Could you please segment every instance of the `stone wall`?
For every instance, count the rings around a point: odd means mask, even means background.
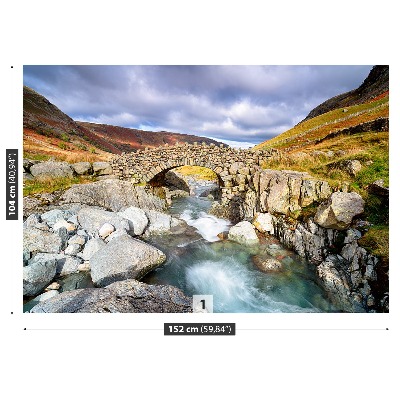
[[[194,143],[196,144],[180,144],[173,146],[165,146],[154,149],[147,149],[114,157],[111,161],[113,174],[124,180],[131,180],[134,184],[147,183],[157,186],[163,185],[165,173],[174,168],[186,165],[207,167],[216,173],[219,179],[223,200],[228,203],[237,197],[241,198],[252,187],[252,177],[268,159],[274,155],[278,154],[278,150],[269,150],[255,151],[235,149],[228,147]]]

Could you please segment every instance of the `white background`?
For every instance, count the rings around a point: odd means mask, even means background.
[[[153,1],[76,1],[62,2],[38,0],[9,2],[1,4],[1,139],[3,159],[6,148],[20,148],[22,164],[22,78],[23,64],[390,64],[391,238],[390,314],[254,315],[217,314],[209,315],[35,315],[22,313],[22,270],[21,266],[22,221],[5,221],[5,212],[1,229],[1,345],[2,391],[15,398],[37,399],[51,396],[59,399],[91,397],[108,398],[137,397],[182,399],[254,398],[361,399],[394,399],[399,395],[395,380],[399,354],[399,264],[397,254],[398,195],[399,67],[396,57],[396,13],[391,1],[280,1],[276,4],[265,1]],[[236,322],[237,334],[233,337],[163,337],[163,322],[191,322]],[[5,199],[5,185],[1,185],[2,199]],[[1,175],[5,176],[3,160]]]

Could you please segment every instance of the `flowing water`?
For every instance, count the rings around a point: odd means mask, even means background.
[[[229,230],[230,222],[206,213],[211,205],[211,200],[195,197],[175,199],[170,210],[171,214],[185,220],[192,230],[183,234],[156,236],[151,237],[148,241],[164,251],[167,256],[167,262],[147,275],[142,281],[151,284],[168,284],[178,287],[189,297],[195,294],[206,295],[213,295],[214,312],[326,312],[335,311],[314,279],[315,273],[311,267],[292,252],[284,249],[274,237],[268,237],[259,246],[249,247],[227,241],[222,241],[217,237],[218,233]],[[253,261],[254,255],[265,252],[281,261],[282,265],[281,271],[264,273],[258,270]]]

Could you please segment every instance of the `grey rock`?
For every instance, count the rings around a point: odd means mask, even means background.
[[[54,277],[56,273],[56,264],[55,259],[49,259],[47,260],[33,262],[23,268],[23,292],[24,296],[32,296],[37,294],[43,289],[51,282]]]
[[[36,179],[34,177],[34,176],[29,173],[25,172],[23,172],[23,181],[28,181]]]
[[[92,173],[92,166],[90,162],[78,162],[71,165],[71,166],[78,175],[88,175]]]
[[[118,211],[118,215],[128,220],[130,224],[130,233],[136,235],[142,235],[149,222],[146,213],[142,209],[135,207],[129,207],[124,210],[119,212]]]
[[[40,303],[31,309],[31,313],[175,313],[192,312],[192,299],[186,296],[178,289],[172,286],[154,286],[145,284],[132,279],[114,283],[104,288],[95,288],[75,290],[62,293],[58,296]]]
[[[355,229],[348,229],[347,232],[347,234],[344,240],[344,244],[348,244],[357,240],[361,238],[361,232]]]
[[[40,214],[35,213],[28,216],[23,225],[24,225],[24,228],[30,228],[35,227],[42,222],[40,215]]]
[[[146,210],[146,215],[149,221],[149,225],[146,230],[146,234],[159,234],[168,233],[171,228],[172,217],[170,215],[156,211],[152,210]]]
[[[45,292],[38,296],[33,299],[34,302],[41,302],[49,299],[59,295],[59,292],[56,290],[49,290]]]
[[[354,217],[360,214],[364,211],[364,201],[359,194],[352,192],[350,193],[334,192],[328,200],[319,205],[314,219],[317,224],[325,228],[328,228],[342,230],[347,229],[350,225]]]
[[[69,177],[73,177],[74,171],[68,163],[66,162],[45,161],[31,166],[30,171],[32,175],[36,178],[50,178]]]
[[[77,214],[75,214],[73,215],[67,219],[67,221],[77,226],[79,225],[78,222],[77,218]],[[83,207],[78,208],[80,209]],[[76,211],[79,212],[79,210]]]
[[[150,271],[160,265],[166,260],[166,256],[159,250],[152,246],[133,238],[128,235],[123,235],[111,241],[94,254],[90,260],[92,281],[97,286],[105,286],[117,281],[127,279],[140,279]]]
[[[104,241],[99,238],[93,238],[87,242],[82,253],[82,258],[85,260],[90,260],[93,255],[103,247],[107,244]]]
[[[265,253],[261,254],[253,257],[253,258],[254,263],[258,269],[264,272],[273,272],[280,271],[282,268],[282,263],[278,260],[272,257]]]
[[[122,229],[129,230],[130,228],[129,221],[116,213],[102,210],[91,207],[87,207],[81,209],[78,214],[78,221],[81,227],[85,229],[87,232],[93,236],[98,233],[99,229],[105,224],[108,223],[112,225],[115,229]]]
[[[362,164],[357,160],[342,160],[340,161],[331,163],[326,166],[330,169],[338,169],[343,171],[347,173],[351,176],[355,177],[357,174],[362,168]]]
[[[135,187],[130,182],[118,180],[109,179],[87,184],[82,184],[74,185],[65,191],[62,197],[63,203],[79,203],[91,206],[99,206],[112,211],[121,211],[126,208],[132,206],[144,209],[149,209],[161,211],[166,210],[166,201],[146,191],[145,187]]]
[[[243,221],[229,228],[228,239],[242,244],[249,245],[253,245],[259,243],[259,240],[254,227],[249,221]]]
[[[28,228],[23,230],[23,245],[25,250],[34,253],[59,253],[62,249],[63,245],[63,241],[61,237],[56,233],[49,232],[35,228]]]
[[[23,265],[25,266],[28,262],[31,257],[31,254],[29,250],[25,248],[23,248]]]
[[[341,310],[349,312],[353,312],[354,308],[351,300],[350,299],[350,285],[347,279],[344,274],[340,272],[340,269],[336,267],[332,261],[326,261],[317,266],[317,275],[319,278],[330,299],[335,306]]]
[[[123,229],[117,229],[105,238],[105,242],[107,243],[114,239],[127,234],[127,231]]]
[[[64,227],[67,231],[68,233],[72,233],[76,231],[77,228],[76,225],[63,219],[62,220],[58,220],[53,226],[53,230],[56,231],[62,227]]]
[[[67,210],[55,209],[42,213],[41,217],[42,221],[46,222],[49,226],[53,227],[55,223],[61,220],[66,220],[74,215],[71,211]]]
[[[77,244],[69,244],[64,251],[64,254],[72,256],[76,256],[81,250],[81,245]]]
[[[81,246],[84,246],[86,242],[86,237],[81,235],[80,235],[77,234],[72,237],[68,239],[68,245],[77,244]]]
[[[258,231],[262,233],[268,233],[273,235],[274,233],[273,217],[271,214],[267,213],[257,213],[253,221],[253,224]]]
[[[268,212],[272,214],[277,214],[294,215],[300,212],[301,208],[309,205],[316,201],[320,201],[327,198],[332,191],[327,182],[314,179],[307,173],[294,171],[290,171],[262,170],[259,175],[254,175],[253,180],[254,186],[259,189],[260,207],[260,212]]]
[[[38,253],[31,261],[30,259],[29,265],[36,262],[41,262],[43,263],[55,261],[56,271],[56,275],[64,276],[78,272],[78,267],[82,261],[79,258],[68,255],[62,254],[58,254]]]
[[[115,231],[115,227],[111,224],[107,222],[100,227],[98,232],[100,237],[104,239],[110,235],[111,233]]]
[[[41,302],[49,299],[59,295],[59,294],[57,290],[49,290],[37,296],[33,299],[23,305],[24,314],[25,313],[30,312],[31,309],[36,305]]]
[[[113,172],[110,163],[106,162],[93,162],[93,171],[94,175],[111,175]]]
[[[66,228],[62,226],[63,227],[60,227],[56,230],[53,232],[60,237],[62,243],[61,245],[61,249],[65,249],[65,246],[66,248],[69,237],[69,236],[68,232]]]

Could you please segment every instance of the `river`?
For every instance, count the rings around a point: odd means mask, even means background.
[[[253,313],[332,312],[336,311],[327,299],[323,291],[316,283],[314,268],[305,262],[292,252],[287,250],[271,235],[255,247],[248,247],[226,240],[222,241],[217,237],[218,233],[229,230],[230,222],[207,213],[211,205],[211,200],[194,196],[175,199],[170,209],[171,214],[186,221],[192,229],[181,234],[154,236],[146,240],[167,254],[167,262],[150,273],[142,280],[149,284],[168,284],[178,287],[187,295],[213,295],[214,312],[245,313]],[[253,257],[260,252],[266,252],[280,260],[283,266],[279,272],[261,272],[254,264]]]

